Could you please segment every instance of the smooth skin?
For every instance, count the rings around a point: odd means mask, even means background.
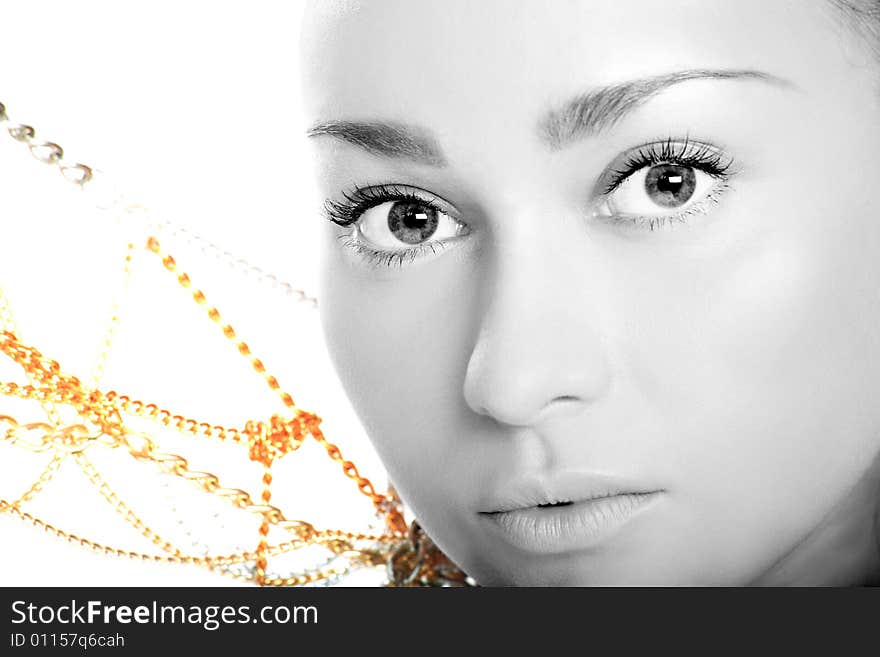
[[[880,69],[865,46],[824,0],[622,0],[611,2],[580,0],[380,0],[336,2],[310,2],[303,26],[304,99],[310,127],[337,121],[406,126],[435,150],[433,162],[413,151],[391,153],[325,132],[312,138],[321,197],[342,202],[346,190],[395,183],[442,201],[458,232],[421,256],[374,263],[351,248],[351,229],[326,221],[319,308],[330,352],[344,386],[398,490],[431,538],[481,585],[857,585],[878,578],[880,470]],[[651,507],[591,548],[542,555],[518,548],[485,528],[486,497],[520,475],[545,476],[569,470],[601,474],[663,492]],[[726,187],[688,218],[659,225],[608,220],[604,180],[639,145],[685,138],[709,145],[731,162]],[[547,139],[548,116],[582,94],[635,80],[654,80],[682,71],[749,71],[750,77],[692,77],[660,89],[617,120],[559,144]],[[612,200],[618,216],[671,214],[634,186]],[[381,221],[362,233],[389,242]]]

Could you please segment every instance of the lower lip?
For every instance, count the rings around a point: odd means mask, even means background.
[[[547,507],[532,507],[511,511],[480,514],[491,528],[501,534],[503,538],[516,547],[526,551],[547,554],[567,552],[592,547],[607,538],[659,498],[662,491],[623,494],[588,500],[565,506]]]

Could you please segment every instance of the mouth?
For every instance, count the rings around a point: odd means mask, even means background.
[[[569,506],[575,503],[572,501],[564,501],[560,502],[548,503],[538,504],[536,508],[554,508],[564,506]]]
[[[649,509],[662,497],[665,490],[604,482],[594,477],[573,476],[557,479],[548,487],[525,483],[508,489],[508,494],[497,496],[487,511],[477,513],[488,530],[516,548],[533,553],[559,553],[591,548],[606,540],[624,526]]]

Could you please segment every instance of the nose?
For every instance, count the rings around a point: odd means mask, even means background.
[[[481,290],[475,342],[467,364],[464,386],[464,397],[472,410],[507,425],[534,426],[553,416],[581,413],[602,398],[610,386],[611,374],[600,327],[601,265],[590,258],[584,233],[576,234],[568,239],[544,227],[544,231],[526,231],[497,240],[486,252]]]

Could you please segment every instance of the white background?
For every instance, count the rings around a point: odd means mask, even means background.
[[[87,163],[106,172],[131,201],[148,206],[156,217],[173,221],[313,293],[316,275],[316,233],[320,226],[300,112],[297,49],[301,2],[158,2],[3,0],[0,22],[0,97],[12,120],[32,124],[40,137],[63,145],[66,159]],[[0,133],[0,282],[10,299],[22,337],[61,362],[67,370],[85,379],[95,360],[121,270],[121,245],[133,233],[93,211],[89,198],[65,183],[57,171],[30,158],[25,147]],[[116,388],[199,419],[233,425],[284,410],[155,259],[139,255],[102,388]],[[300,405],[325,417],[324,430],[381,490],[385,476],[347,404],[324,351],[315,312],[245,278],[223,278],[210,258],[183,245],[174,253]],[[0,585],[94,584],[98,585],[229,584],[231,580],[193,567],[150,565],[101,557],[62,543],[13,518],[0,516]],[[315,446],[307,446],[277,466],[275,499],[287,515],[338,528],[371,520],[371,506]],[[73,463],[66,463],[38,500],[24,508],[72,532],[116,546],[158,552],[121,521],[86,482]],[[172,531],[179,519],[167,506],[169,498],[211,502],[195,489],[164,488],[149,467],[121,454],[94,454],[107,479],[147,521]],[[248,463],[244,449],[190,439],[170,445],[189,454],[192,469],[223,472],[224,483],[259,495],[259,470]],[[48,458],[0,445],[0,497],[16,498]],[[203,542],[230,530],[207,511],[193,510],[204,522]],[[256,543],[255,529],[243,523],[229,544],[252,549]],[[21,371],[2,363],[0,380],[22,380]]]

